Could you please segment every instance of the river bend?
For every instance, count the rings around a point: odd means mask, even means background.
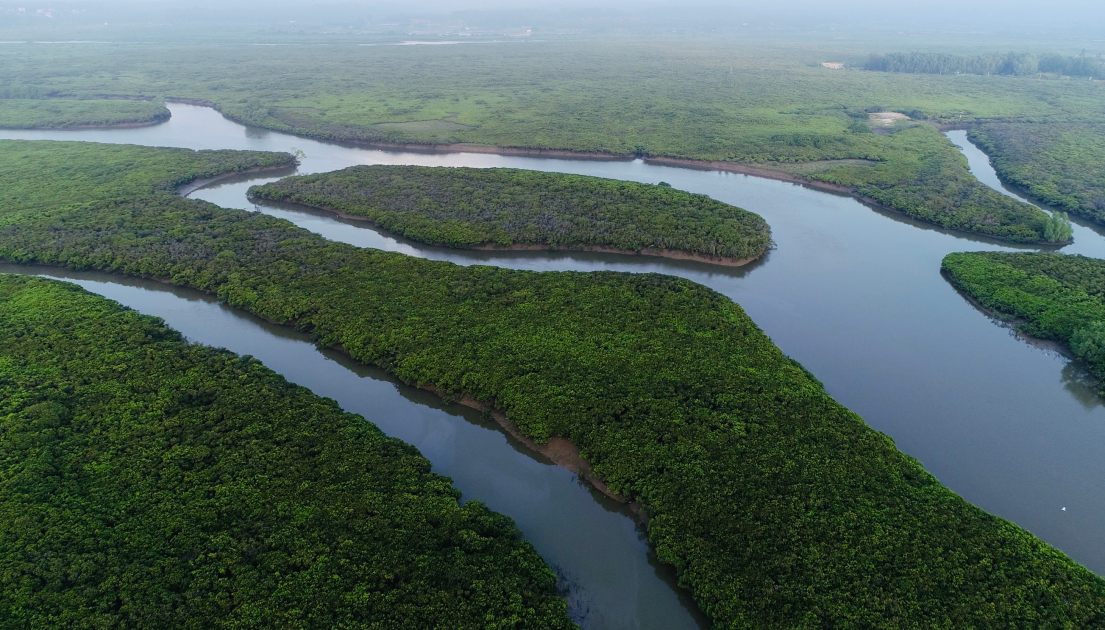
[[[757,212],[770,223],[776,247],[761,261],[737,269],[692,262],[605,254],[453,250],[425,246],[377,232],[365,223],[295,206],[257,206],[245,199],[246,188],[285,174],[228,178],[191,193],[191,197],[281,217],[332,240],[465,264],[487,264],[531,270],[608,270],[676,274],[713,288],[738,302],[782,350],[812,371],[833,395],[967,500],[1019,524],[1098,573],[1105,570],[1105,405],[1080,367],[1051,347],[1030,344],[970,305],[939,273],[942,256],[955,251],[1010,250],[1014,247],[940,229],[868,207],[855,200],[783,182],[730,173],[657,166],[642,162],[553,159],[486,154],[385,151],[335,145],[237,125],[207,108],[170,103],[172,118],[161,126],[132,129],[71,131],[0,131],[1,138],[60,139],[210,149],[301,150],[306,154],[298,173],[324,172],[358,164],[508,167],[582,174],[653,183],[663,182]],[[84,287],[160,317],[192,339],[260,358],[269,367],[362,415],[392,435],[416,445],[440,473],[452,476],[466,499],[478,499],[514,518],[541,554],[567,576],[577,617],[586,628],[691,628],[702,625],[700,615],[672,583],[671,572],[657,565],[628,514],[595,492],[579,486],[572,474],[528,453],[473,413],[397,383],[380,372],[316,349],[289,329],[270,326],[191,292],[97,273],[81,276]],[[1074,243],[1061,251],[1105,258],[1105,239],[1097,230],[1076,222]],[[950,131],[980,179],[1006,193],[979,149]]]

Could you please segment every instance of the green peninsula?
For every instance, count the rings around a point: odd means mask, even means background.
[[[151,125],[168,120],[171,114],[163,101],[123,100],[27,99],[12,99],[0,98],[0,129],[83,128]]]
[[[990,156],[995,170],[1003,180],[1019,187],[1035,200],[1105,226],[1105,125],[1098,122],[1037,122],[984,124],[969,131],[969,138]]]
[[[0,274],[0,570],[0,626],[12,628],[532,628],[566,630],[573,627],[556,592],[556,577],[508,519],[474,500],[459,506],[459,491],[410,445],[386,436],[373,425],[275,374],[255,360],[187,342],[157,319],[138,314],[68,283]]]
[[[459,248],[494,247],[541,247],[559,249],[608,249],[657,255],[679,255],[714,261],[744,262],[761,256],[770,245],[770,228],[759,215],[698,195],[671,188],[595,177],[513,169],[437,168],[410,166],[356,166],[335,172],[293,177],[249,189],[250,198],[272,201],[293,202],[367,218],[381,227],[416,241]]]
[[[1065,344],[1082,360],[1099,379],[1105,380],[1105,260],[1053,253],[978,252],[948,254],[941,265],[952,282],[969,296],[1000,317],[1011,320],[1020,331],[1037,338],[1056,340]]]

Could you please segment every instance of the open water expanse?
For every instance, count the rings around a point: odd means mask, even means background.
[[[171,103],[172,120],[154,127],[91,131],[0,131],[1,138],[62,139],[210,149],[301,150],[306,154],[298,173],[324,172],[362,163],[521,168],[583,174],[653,183],[663,182],[757,212],[770,223],[776,248],[763,260],[741,268],[633,256],[540,252],[468,252],[423,246],[379,233],[365,224],[302,208],[255,206],[244,197],[248,186],[273,180],[274,176],[222,180],[189,195],[228,207],[263,211],[337,241],[455,262],[540,270],[610,270],[675,274],[711,287],[738,302],[787,354],[800,361],[824,383],[829,392],[966,499],[1027,529],[1102,575],[1105,569],[1105,406],[1081,369],[1057,351],[1027,342],[971,306],[939,273],[942,256],[957,251],[1012,249],[1004,245],[948,232],[870,208],[854,200],[782,182],[729,173],[654,166],[643,162],[551,159],[476,154],[398,152],[339,146],[241,126],[206,108]],[[269,325],[193,291],[123,277],[4,266],[0,271],[17,270],[73,279],[83,286],[146,313],[160,316],[190,339],[257,357],[272,369],[376,423],[389,434],[416,445],[439,473],[451,476],[466,500],[477,499],[514,518],[542,555],[565,576],[575,614],[585,628],[694,628],[706,625],[686,594],[673,585],[673,571],[656,563],[643,536],[626,510],[578,482],[574,475],[525,450],[475,412],[398,383],[381,372],[319,349],[289,328]],[[1002,189],[985,156],[966,141],[965,132],[948,132],[984,183]],[[1105,238],[1093,228],[1075,224],[1075,243],[1061,251],[1105,258]]]

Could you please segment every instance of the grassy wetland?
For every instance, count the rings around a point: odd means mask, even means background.
[[[146,125],[159,123],[169,118],[169,111],[163,102],[153,101],[111,100],[30,99],[0,98],[0,128],[13,129],[66,128],[72,129]]]
[[[650,185],[591,177],[510,169],[436,168],[400,166],[361,166],[330,173],[287,178],[248,190],[252,199],[298,203],[369,219],[380,227],[424,243],[460,248],[491,247],[511,248],[536,247],[555,249],[600,249],[693,258],[739,264],[762,256],[770,246],[770,231],[765,221],[753,213],[698,195],[672,189],[670,185]]]
[[[15,89],[31,85],[44,94],[164,96],[209,101],[235,121],[326,140],[460,148],[473,146],[683,159],[734,169],[761,169],[777,176],[844,191],[882,206],[946,228],[1022,243],[1046,242],[1044,213],[987,189],[971,177],[960,154],[932,125],[967,125],[1040,119],[1081,124],[1103,115],[1102,84],[1037,77],[907,74],[855,70],[831,71],[816,64],[828,53],[854,58],[858,66],[870,50],[837,51],[774,45],[747,47],[715,42],[625,41],[472,46],[284,48],[187,46],[150,49],[137,59],[126,46],[80,51],[43,47],[26,54],[4,49],[0,76]],[[868,114],[883,110],[906,114],[910,122],[873,130]],[[1071,163],[1064,151],[1052,151],[1062,163]]]
[[[407,382],[470,398],[504,411],[509,420],[538,442],[554,436],[570,438],[613,491],[638,502],[649,517],[648,536],[661,560],[674,566],[700,606],[719,627],[859,625],[899,625],[1084,627],[1103,622],[1105,582],[1019,527],[963,502],[881,434],[829,397],[815,378],[781,352],[736,304],[713,291],[682,279],[650,274],[522,272],[483,266],[465,267],[332,243],[276,219],[177,197],[166,190],[188,174],[212,171],[214,159],[241,167],[289,160],[285,155],[246,154],[237,160],[213,153],[83,144],[0,141],[0,183],[11,193],[0,217],[0,258],[43,263],[153,277],[205,290],[240,308],[309,331],[321,346],[339,346],[356,359],[383,367]],[[96,186],[53,190],[50,185],[76,166],[126,162],[136,166],[96,180]]]

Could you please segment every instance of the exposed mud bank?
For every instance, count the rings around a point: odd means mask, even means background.
[[[641,523],[647,524],[648,518],[641,505],[615,493],[608,486],[593,470],[589,462],[581,456],[579,447],[566,438],[560,437],[552,437],[544,444],[538,443],[524,433],[508,419],[504,411],[465,395],[458,398],[442,391],[432,384],[418,384],[419,388],[433,393],[447,400],[454,401],[464,406],[482,411],[493,419],[508,433],[531,450],[547,457],[557,465],[573,471],[609,498],[626,505]],[[348,355],[344,348],[335,345],[336,349]]]

